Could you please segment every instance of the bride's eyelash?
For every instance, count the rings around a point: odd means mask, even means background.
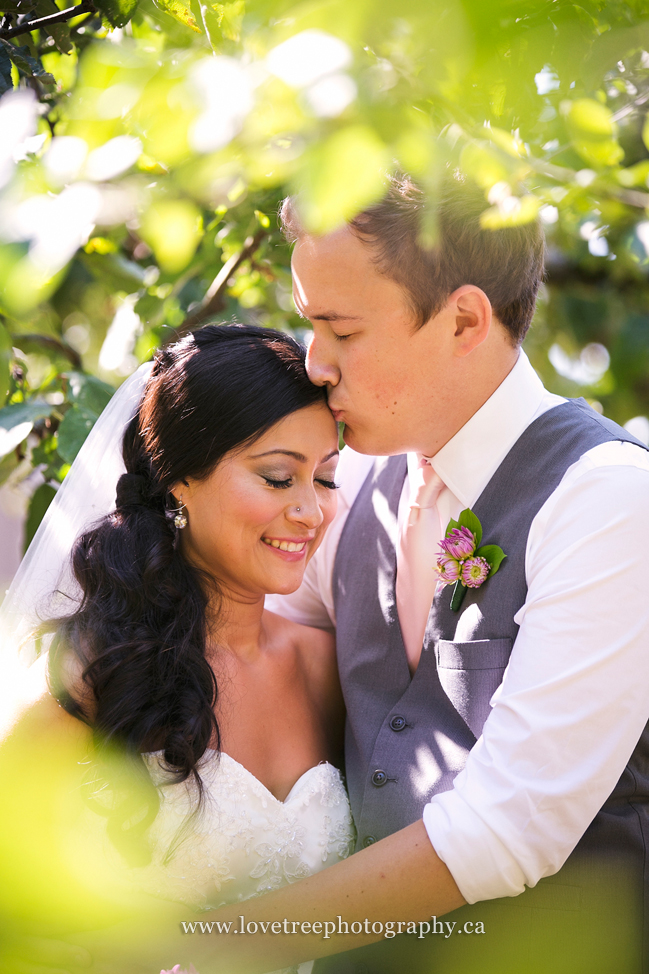
[[[286,488],[291,486],[291,478],[284,480],[277,480],[264,476],[264,479],[268,485],[278,489]]]
[[[283,480],[277,480],[264,476],[264,479],[268,485],[276,489],[284,489],[290,487],[292,482],[290,478]],[[323,479],[318,479],[317,482],[321,484],[329,490],[334,490],[339,489],[339,485],[332,481]]]

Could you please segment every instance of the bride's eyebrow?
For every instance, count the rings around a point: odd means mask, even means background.
[[[298,452],[288,450],[277,449],[254,455],[250,455],[249,459],[256,459],[268,456],[277,455],[283,455],[291,457],[302,463],[307,463],[307,458],[305,455]],[[320,461],[322,463],[326,462],[330,459],[339,454],[339,450],[335,449]]]

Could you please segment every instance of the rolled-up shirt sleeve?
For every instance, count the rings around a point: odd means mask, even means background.
[[[635,445],[616,442],[598,446],[574,465],[535,518],[528,539],[526,568],[528,591],[526,602],[515,618],[520,627],[503,681],[491,702],[493,708],[463,770],[451,790],[434,797],[424,810],[424,823],[435,850],[448,867],[467,902],[516,895],[559,870],[615,786],[639,740],[649,716],[649,456]]]

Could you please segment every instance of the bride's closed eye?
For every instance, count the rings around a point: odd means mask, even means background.
[[[292,484],[292,477],[285,480],[279,480],[273,479],[264,475],[264,479],[269,486],[278,489],[284,489],[290,487]],[[322,478],[316,478],[316,482],[321,484],[325,487],[330,490],[338,489],[340,485],[337,484],[333,481]]]
[[[262,475],[264,479],[268,485],[274,488],[281,489],[290,487],[292,483],[292,479],[290,478],[283,480],[274,479],[264,475]]]

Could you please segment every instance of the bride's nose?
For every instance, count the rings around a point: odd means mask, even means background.
[[[293,498],[293,503],[288,506],[285,513],[288,520],[292,523],[298,525],[302,525],[314,529],[320,526],[323,521],[324,517],[315,489],[300,491],[298,496]]]

